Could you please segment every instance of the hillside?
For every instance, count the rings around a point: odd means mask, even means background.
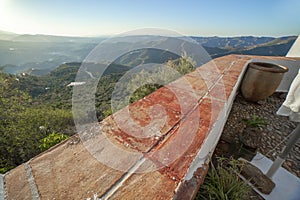
[[[184,74],[192,70],[194,66],[186,59],[167,51],[149,48],[132,51],[121,56],[108,66],[95,62],[91,63],[81,63],[88,54],[103,38],[83,38],[36,35],[19,35],[0,31],[0,72],[0,105],[0,152],[1,156],[0,161],[0,173],[3,173],[22,163],[73,134],[75,130],[72,113],[72,94],[73,88],[67,85],[75,81],[78,70],[84,64],[86,76],[100,77],[95,94],[96,117],[100,121],[112,113],[111,104],[111,98],[117,82],[127,71],[141,64],[154,63],[166,64]],[[261,38],[251,37],[220,38],[216,37],[193,37],[201,43],[208,53],[214,58],[229,54],[281,55],[285,55],[297,37],[289,37],[275,38],[265,37]],[[135,87],[135,83],[142,83],[152,75],[144,70],[140,77],[132,75],[128,77],[130,80],[127,85],[122,85],[120,90],[116,94],[123,98],[127,93],[131,95],[128,102],[118,104],[118,109],[143,97],[162,86],[157,84],[147,84],[130,93],[131,89]],[[173,81],[175,77],[159,73],[161,80]],[[111,50],[118,48],[118,42],[110,46]],[[87,111],[84,115],[89,115],[91,111]]]
[[[43,103],[37,104],[32,96],[21,89],[22,82],[21,77],[0,73],[0,120],[0,169],[0,173],[3,173],[23,163],[34,156],[57,143],[61,141],[61,139],[66,138],[70,135],[74,134],[75,130],[71,110],[50,107]],[[35,84],[40,82],[32,77],[32,81],[27,83],[35,83],[31,85],[26,85],[32,88],[36,86]]]
[[[75,80],[76,75],[81,63],[65,63],[46,75],[40,76],[34,76],[24,73],[19,75],[15,75],[0,73],[0,105],[0,152],[2,156],[0,158],[0,173],[4,173],[9,170],[25,162],[29,159],[63,140],[75,133],[75,130],[72,113],[72,87],[67,85]],[[112,113],[111,104],[111,98],[115,85],[118,81],[125,73],[124,69],[131,69],[128,67],[113,63],[104,73],[100,79],[95,94],[95,99],[96,115],[99,121]],[[124,102],[127,104],[119,104],[120,108],[140,99],[162,86],[155,84],[147,84],[139,88],[131,95],[130,102]],[[186,60],[182,58],[167,62],[173,68],[184,74],[193,70],[193,66]],[[141,76],[134,76],[130,77],[134,84],[132,85],[123,85],[124,89],[119,91],[120,97],[124,97],[135,85],[136,82],[142,82],[152,74],[144,71]],[[89,116],[92,111],[89,110],[82,114]],[[84,91],[80,96],[85,101]],[[123,73],[114,71],[121,68]],[[164,74],[162,78],[166,78]]]
[[[207,38],[201,38],[193,37],[196,41],[203,45],[203,46],[211,56],[213,58],[220,57],[225,55],[234,54],[254,55],[275,56],[285,56],[297,37],[295,36],[277,38],[265,37],[254,37],[250,36],[248,37],[244,37],[222,38],[217,37]]]
[[[35,75],[45,75],[59,66],[64,63],[71,62],[82,62],[86,57],[101,41],[106,39],[102,37],[73,37],[42,35],[21,35],[0,31],[0,68],[4,72],[14,74],[25,72]],[[286,55],[287,51],[296,38],[295,36],[279,37],[281,38],[266,37],[240,36],[242,37],[191,37],[200,44],[201,44],[211,57],[214,58],[233,53],[263,55],[275,55],[282,56]],[[123,57],[123,60],[116,63],[129,66],[132,65],[136,65],[146,60],[160,63],[167,56],[174,58],[174,56],[167,52],[164,53],[147,50],[138,54],[127,55],[127,59]],[[112,48],[118,48],[118,43],[114,43]],[[135,55],[136,59],[132,59]]]
[[[235,50],[231,53],[237,54],[254,55],[276,56],[285,56],[293,44],[295,40],[294,38],[289,38],[285,40],[278,40],[272,41],[262,45],[258,45],[251,48],[240,50]]]
[[[272,45],[272,44],[285,43],[286,41],[293,40],[293,41],[298,37],[296,36],[291,36],[277,37],[279,38],[273,37],[263,37],[245,36],[242,36],[238,37],[191,37],[195,40],[200,44],[206,47],[214,47],[226,49],[247,48],[253,48],[257,46]]]

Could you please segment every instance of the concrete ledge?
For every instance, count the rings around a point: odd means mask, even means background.
[[[248,63],[255,59],[261,59],[271,61],[283,61],[290,62],[290,58],[278,57],[265,57],[234,55],[230,55],[212,60],[194,71],[163,87],[142,99],[108,117],[98,124],[89,125],[87,131],[81,134],[82,140],[76,135],[58,145],[28,161],[27,176],[24,166],[20,166],[7,173],[3,181],[0,180],[0,197],[1,199],[1,188],[7,188],[8,197],[27,199],[32,199],[33,195],[41,199],[86,199],[90,198],[115,199],[188,199],[194,198],[206,175],[211,156],[218,142]]]
[[[6,198],[6,193],[5,188],[4,185],[5,187],[4,179],[4,175],[0,174],[0,200],[5,200]]]

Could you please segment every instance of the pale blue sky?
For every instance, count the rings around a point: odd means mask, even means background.
[[[135,29],[144,28],[155,28],[170,29],[185,35],[210,36],[237,36],[244,35],[267,36],[300,35],[300,0],[192,0],[188,1],[180,0],[109,0],[105,1],[99,0],[0,0],[0,30],[9,31],[19,33],[42,34],[67,35],[112,35]]]

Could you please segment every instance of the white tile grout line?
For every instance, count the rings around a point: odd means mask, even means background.
[[[102,200],[106,200],[110,198],[123,184],[127,179],[131,177],[131,176],[146,160],[145,156],[144,158],[143,156],[138,162],[134,164],[124,176],[120,178],[120,180],[110,188],[106,193],[99,198],[97,199]],[[216,85],[218,81],[222,78],[224,74],[222,74],[216,82],[210,89],[215,85]],[[230,68],[234,65],[235,61],[234,61],[230,64],[229,68]],[[207,93],[209,93],[209,91],[206,91],[208,92],[202,97],[206,96]]]
[[[186,180],[190,180],[193,176],[194,173],[197,168],[202,166],[206,163],[207,165],[207,160],[211,160],[208,158],[210,158],[221,136],[222,132],[223,129],[225,125],[231,109],[234,101],[234,98],[242,81],[242,79],[247,69],[247,67],[246,67],[250,61],[249,59],[244,65],[243,69],[240,74],[235,85],[232,90],[232,92],[223,110],[221,111],[219,116],[217,120],[213,126],[208,136],[203,143],[203,145],[198,152],[197,155],[194,160],[191,164],[184,179]],[[227,71],[232,68],[232,67],[236,62],[237,61],[233,61],[230,65],[226,71]],[[224,116],[223,121],[221,119],[220,121],[220,116]],[[211,135],[210,133],[213,133],[216,132],[220,134],[215,134]],[[224,75],[223,73],[222,76],[217,80],[219,81]],[[177,189],[179,188],[180,184],[179,184]]]
[[[131,177],[132,174],[136,172],[136,170],[147,160],[145,159],[147,158],[143,157],[130,169],[129,170],[121,179],[106,192],[102,197],[98,198],[98,200],[106,200],[110,198],[123,184],[127,179]]]
[[[37,186],[34,179],[31,168],[28,162],[24,164],[24,166],[27,178],[28,183],[29,183],[32,196],[32,199],[34,200],[38,200],[40,199],[38,191]]]
[[[6,196],[5,183],[5,179],[4,181],[5,177],[5,174],[0,174],[0,200],[6,200],[7,199]]]

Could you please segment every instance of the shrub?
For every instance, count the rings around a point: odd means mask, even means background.
[[[212,164],[210,170],[207,175],[205,180],[198,193],[196,199],[199,200],[205,199],[226,200],[237,200],[242,199],[249,194],[251,188],[246,181],[241,180],[238,174],[240,173],[242,167],[237,160],[232,159],[218,158],[218,163],[216,167]]]
[[[41,140],[41,142],[42,144],[38,147],[42,150],[40,151],[44,151],[57,144],[68,138],[68,136],[63,134],[52,132],[54,133],[52,133],[46,137]]]

